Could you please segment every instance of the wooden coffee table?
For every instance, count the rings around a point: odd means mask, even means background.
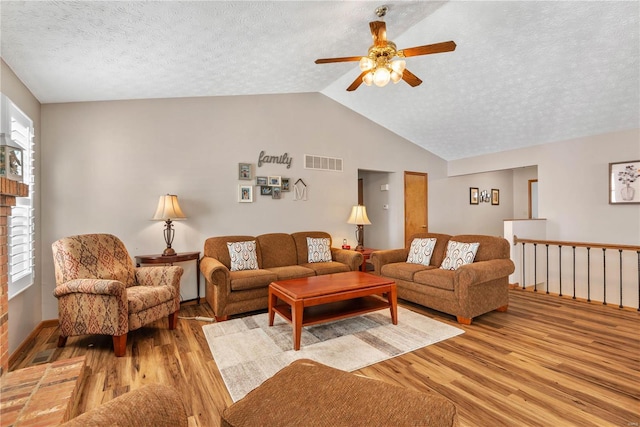
[[[276,311],[292,325],[293,331],[293,350],[300,350],[301,330],[304,326],[332,321],[386,308],[390,309],[393,324],[397,326],[397,289],[394,281],[367,273],[356,271],[317,276],[272,282],[269,287],[269,301],[268,305],[269,321],[269,326],[273,326]]]

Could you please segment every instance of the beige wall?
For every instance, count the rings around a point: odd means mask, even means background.
[[[163,250],[162,224],[150,221],[160,194],[176,193],[188,218],[175,224],[176,235],[173,247],[178,251],[201,250],[206,237],[233,234],[254,235],[271,232],[289,232],[312,229],[327,230],[339,245],[344,237],[355,247],[354,227],[346,223],[351,206],[356,203],[358,170],[387,171],[389,176],[389,210],[384,211],[389,221],[367,225],[367,236],[384,235],[386,244],[395,248],[403,245],[403,170],[427,171],[431,179],[444,178],[446,162],[318,93],[298,94],[54,104],[42,105],[43,144],[41,154],[47,160],[42,166],[43,196],[42,247],[48,249],[53,241],[65,235],[92,232],[109,232],[121,237],[132,255],[154,253]],[[238,179],[238,162],[252,163],[259,175],[275,175],[304,180],[308,186],[308,201],[293,201],[293,193],[284,193],[281,201],[254,194],[255,203],[237,203]],[[45,319],[57,317],[55,300],[50,296],[54,286],[53,267],[51,257],[43,257],[43,310]],[[309,171],[303,168],[303,154],[344,158],[344,172]],[[258,154],[263,150],[270,155],[286,154],[294,159],[290,170],[283,165],[269,164],[257,169]],[[181,295],[187,299],[195,296],[195,267],[186,263]]]
[[[12,353],[34,329],[42,319],[42,312],[40,308],[42,304],[42,290],[38,279],[41,274],[40,264],[36,261],[35,277],[36,277],[34,285],[28,288],[23,292],[13,297],[9,302],[9,352]],[[4,61],[0,59],[0,91],[5,95],[27,115],[31,118],[34,124],[36,151],[40,143],[41,128],[40,123],[40,104],[27,88],[12,71]],[[34,204],[36,208],[36,243],[40,234],[39,210],[39,183],[41,181],[37,178],[34,196]],[[36,260],[41,257],[40,247],[36,245]],[[36,171],[40,164],[40,157],[36,155],[35,162]]]

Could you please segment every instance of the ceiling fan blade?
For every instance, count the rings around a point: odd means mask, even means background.
[[[340,62],[355,62],[359,61],[363,57],[359,56],[355,57],[354,55],[354,57],[350,57],[330,58],[318,59],[314,62],[317,64],[333,63]]]
[[[410,86],[415,87],[421,84],[422,80],[409,71],[410,70],[405,69],[402,75],[402,79],[410,85]]]
[[[399,56],[401,56],[401,53],[406,57],[447,52],[454,51],[456,47],[455,42],[451,41],[445,42],[408,48],[398,52]]]
[[[360,74],[346,90],[349,91],[353,91],[357,89],[363,82],[363,78],[365,74],[369,71],[365,71]]]
[[[378,47],[382,47],[386,46],[387,42],[386,33],[386,25],[384,21],[371,21],[370,24],[370,28],[373,39],[374,46]]]

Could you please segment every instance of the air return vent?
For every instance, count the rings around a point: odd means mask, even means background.
[[[332,171],[343,171],[343,160],[339,158],[326,157],[322,156],[317,156],[305,154],[304,156],[305,162],[305,169],[310,169]]]

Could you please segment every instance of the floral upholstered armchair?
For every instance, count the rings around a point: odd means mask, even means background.
[[[127,333],[168,315],[170,329],[176,329],[180,302],[180,280],[184,270],[178,266],[135,267],[123,243],[115,236],[108,234],[88,234],[62,238],[52,244],[56,282],[54,296],[58,299],[60,334],[57,347],[63,347],[68,337],[87,334],[112,335],[115,355],[121,356],[125,355]]]

